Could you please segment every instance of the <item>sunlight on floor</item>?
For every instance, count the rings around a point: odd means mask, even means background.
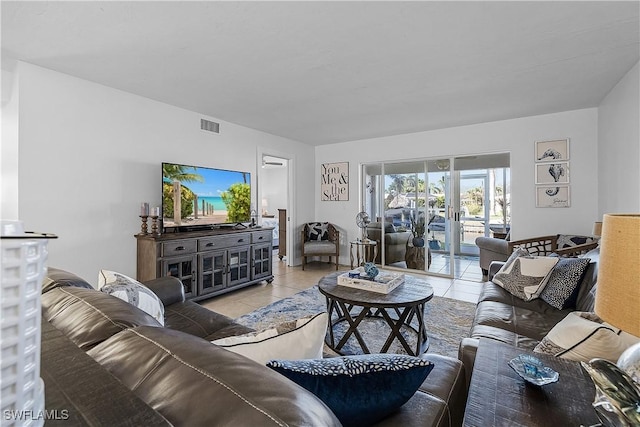
[[[331,265],[325,262],[312,262],[306,265],[304,272],[300,266],[287,268],[285,261],[281,261],[274,255],[273,269],[274,281],[270,284],[263,282],[200,302],[202,306],[222,314],[235,318],[314,286],[324,276],[335,271],[335,265]],[[452,279],[433,276],[422,276],[434,289],[435,295],[476,303],[480,292],[482,277],[477,258],[471,257],[460,257],[456,262],[456,278]],[[448,260],[441,256],[437,255],[432,260],[432,272],[435,265],[441,271],[448,271]],[[348,270],[350,266],[344,266],[344,270]]]

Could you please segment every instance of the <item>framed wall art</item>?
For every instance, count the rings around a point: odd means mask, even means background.
[[[349,162],[342,162],[340,163],[326,163],[321,165],[321,201],[349,201]]]
[[[543,208],[553,208],[570,207],[570,185],[557,185],[555,186],[536,186],[536,207]]]
[[[535,184],[565,184],[569,183],[569,162],[555,162],[551,163],[535,163]]]
[[[535,162],[545,162],[564,161],[569,160],[569,139],[558,139],[560,140],[542,141],[535,142]]]

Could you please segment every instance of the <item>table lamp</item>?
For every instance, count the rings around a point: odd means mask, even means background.
[[[604,321],[628,333],[640,337],[640,214],[605,214],[603,222],[598,273],[598,281],[595,302],[595,313]],[[609,366],[601,361],[590,361],[591,369],[587,369],[596,385],[597,393],[594,407],[604,425],[636,425],[640,420],[640,383],[635,381],[640,381],[640,344],[636,344],[625,351],[620,358],[617,365]],[[604,378],[607,384],[601,383]]]
[[[602,234],[602,227],[603,223],[600,221],[598,221],[594,223],[593,230],[592,232],[593,236],[600,237]]]

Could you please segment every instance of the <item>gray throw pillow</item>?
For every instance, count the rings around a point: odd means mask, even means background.
[[[558,262],[558,258],[546,257],[537,257],[529,256],[527,251],[522,249],[517,249],[509,258],[492,280],[495,284],[503,288],[516,297],[525,301],[529,301],[539,297],[545,286],[549,277],[550,273],[554,266]]]

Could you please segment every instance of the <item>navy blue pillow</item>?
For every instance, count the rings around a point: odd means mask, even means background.
[[[394,354],[368,354],[333,358],[289,361],[285,360],[274,360],[267,363],[269,367],[280,373],[317,396],[331,409],[344,426],[364,426],[373,424],[396,410],[410,399],[426,378],[434,367],[433,363],[413,356]]]

